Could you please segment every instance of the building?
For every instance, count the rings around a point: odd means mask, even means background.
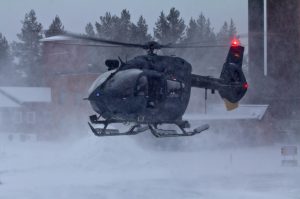
[[[29,134],[34,134],[42,136],[47,136],[45,130],[52,126],[51,119],[51,89],[44,87],[0,87],[0,129],[1,133],[6,133],[10,134],[14,133]]]
[[[43,48],[43,58],[44,76],[45,85],[51,88],[52,92],[52,102],[51,106],[53,117],[53,123],[56,124],[52,131],[59,135],[86,133],[88,129],[88,118],[93,112],[87,100],[83,100],[88,96],[88,89],[96,78],[103,72],[99,66],[95,73],[95,69],[91,67],[90,61],[91,61],[90,55],[91,50],[95,50],[87,47],[54,44],[48,43],[44,43]]]
[[[281,1],[275,0],[248,0],[249,12],[249,65],[250,85],[249,94],[251,102],[261,103],[270,105],[264,121],[262,132],[266,133],[268,131],[278,135],[295,134],[299,136],[300,122],[300,94],[299,90],[300,84],[300,10],[300,0]]]

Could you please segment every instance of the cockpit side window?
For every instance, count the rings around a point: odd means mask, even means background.
[[[183,83],[178,81],[172,80],[167,80],[167,96],[172,98],[181,97],[182,93],[183,93],[184,85]]]
[[[148,94],[148,81],[146,76],[141,76],[137,81],[135,93],[138,96],[147,96]]]

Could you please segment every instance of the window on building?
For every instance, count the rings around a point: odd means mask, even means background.
[[[5,123],[3,121],[4,117],[3,116],[3,112],[0,111],[0,124],[1,124]]]
[[[35,124],[36,122],[36,113],[32,111],[31,112],[27,112],[26,115],[26,122],[29,124]]]
[[[15,111],[13,117],[14,122],[17,124],[19,124],[23,122],[23,115],[21,111]]]
[[[66,99],[66,97],[67,97],[65,92],[61,91],[59,95],[58,103],[61,105],[63,105],[65,103]]]

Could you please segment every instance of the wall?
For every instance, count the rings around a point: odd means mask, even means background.
[[[267,16],[268,38],[267,42],[268,54],[267,53],[268,73],[265,77],[264,73],[263,55],[264,51],[263,38],[263,0],[249,0],[249,62],[250,84],[249,95],[252,103],[266,103],[271,105],[264,120],[265,128],[272,129],[273,132],[292,132],[297,133],[297,128],[299,128],[300,114],[300,93],[299,91],[300,83],[299,79],[300,75],[300,47],[299,43],[300,31],[300,0],[281,1],[275,0],[267,0]]]

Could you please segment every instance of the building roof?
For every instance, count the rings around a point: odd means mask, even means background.
[[[19,107],[24,103],[44,102],[48,103],[51,102],[51,88],[45,87],[0,87],[0,107]]]
[[[205,113],[193,114],[195,113],[189,114],[185,114],[183,117],[188,120],[223,120],[230,119],[228,120],[241,119],[252,119],[261,120],[265,113],[268,107],[268,105],[263,105],[248,104],[244,105],[240,105],[237,109],[230,111],[226,110],[224,105],[211,105],[207,108],[207,112]]]

